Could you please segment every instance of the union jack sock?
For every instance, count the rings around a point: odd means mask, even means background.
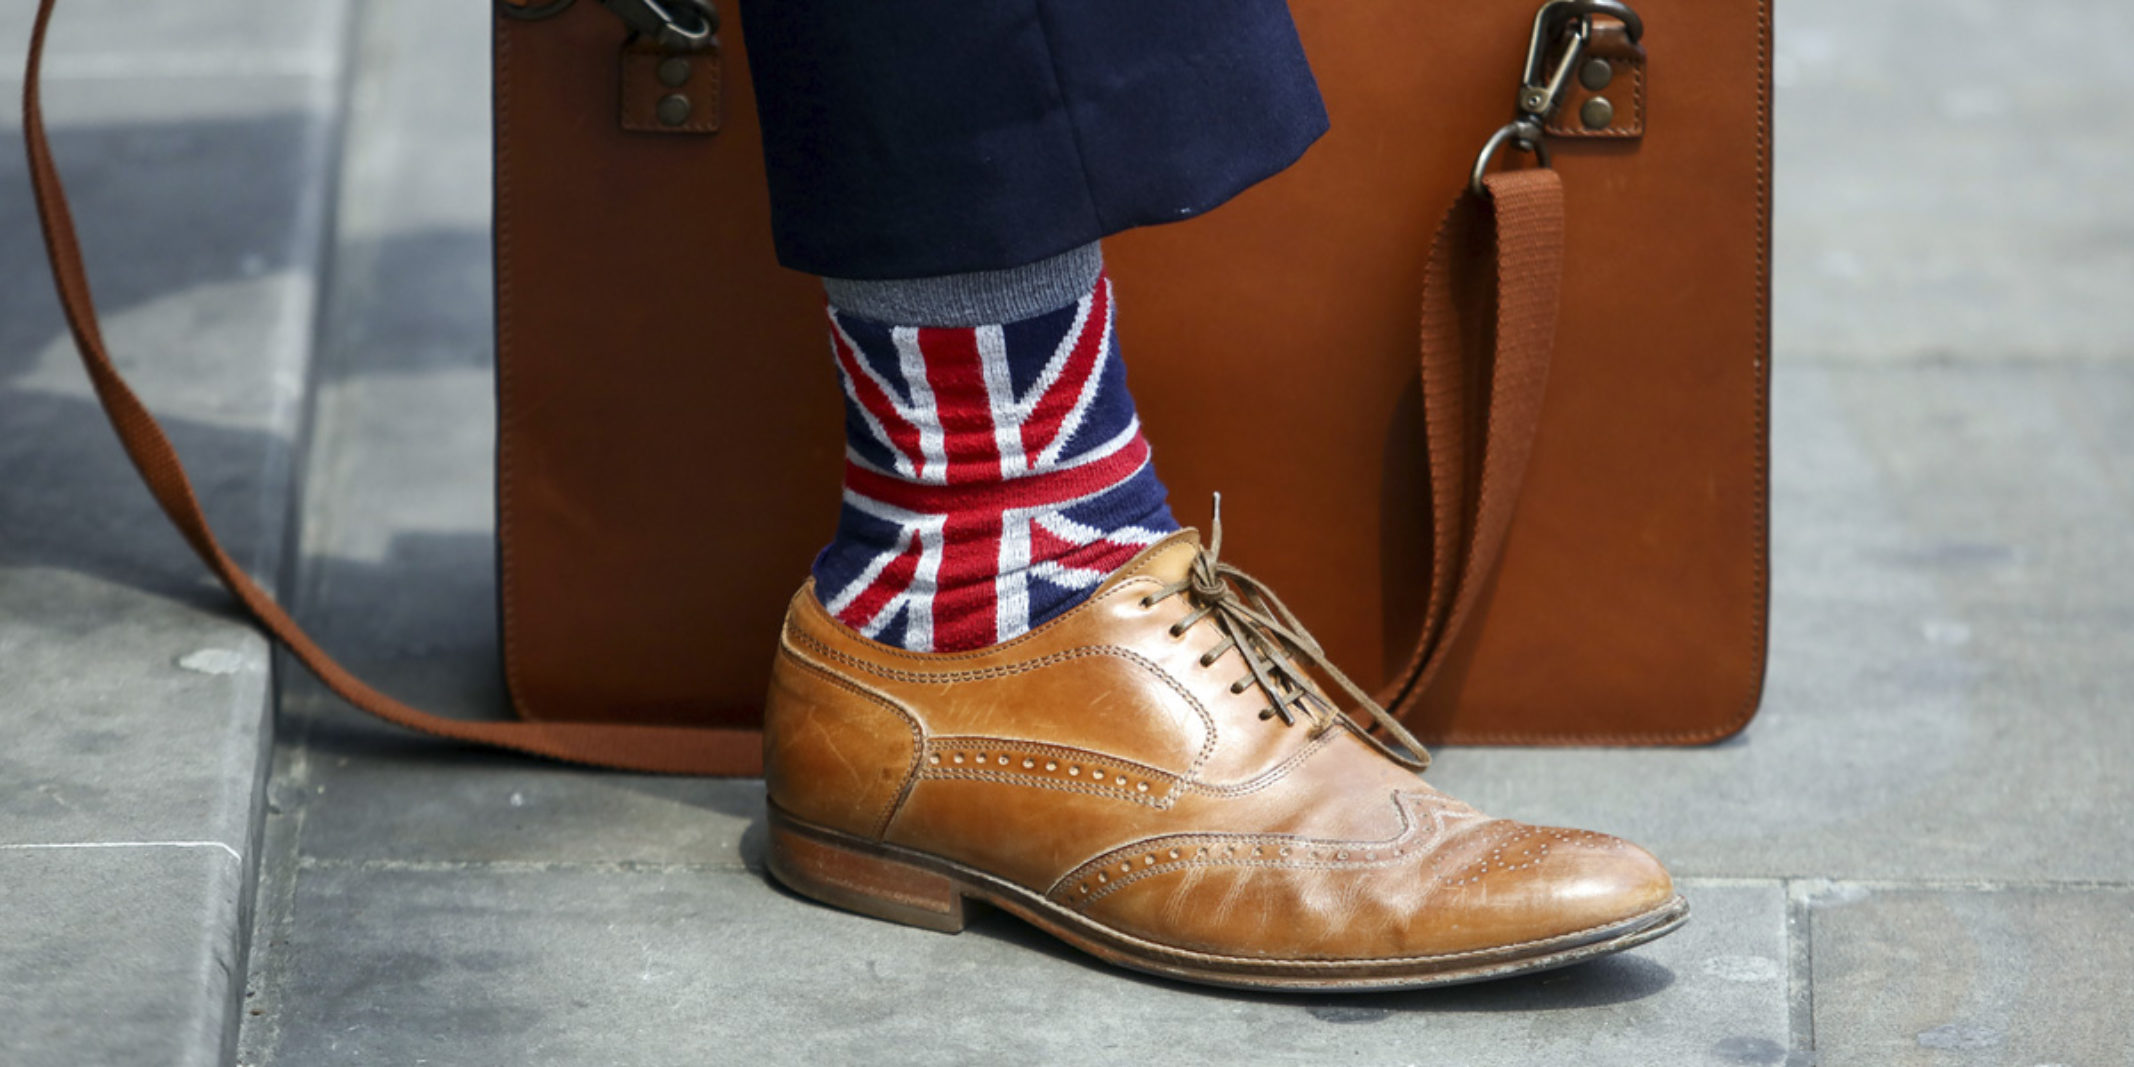
[[[816,594],[838,619],[871,638],[912,650],[944,652],[979,648],[1013,638],[1082,602],[1104,578],[1145,547],[1178,530],[1139,424],[1113,330],[1112,288],[1102,271],[1086,294],[1067,306],[1002,323],[946,327],[898,325],[854,314],[826,302],[831,344],[844,391],[848,448],[838,532],[813,565]]]

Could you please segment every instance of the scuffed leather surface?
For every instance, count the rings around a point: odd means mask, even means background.
[[[771,802],[805,818],[841,829],[877,824],[873,838],[999,875],[1129,936],[1212,956],[1296,960],[1393,960],[1475,951],[1576,933],[1647,912],[1673,896],[1668,874],[1647,852],[1611,836],[1495,820],[1438,791],[1370,745],[1346,719],[1315,738],[1309,724],[1259,719],[1259,690],[1232,693],[1230,684],[1243,668],[1234,652],[1205,668],[1198,658],[1221,640],[1212,625],[1169,632],[1191,609],[1178,596],[1149,607],[1142,598],[1182,574],[1198,543],[1190,530],[1150,549],[1079,608],[1015,641],[964,655],[915,653],[871,642],[830,619],[806,587],[791,602],[771,697],[767,742],[774,753]],[[878,742],[905,788],[885,822],[878,817],[886,782],[865,768],[811,776],[794,771],[843,763]],[[908,724],[880,713],[827,714],[829,702],[901,709],[922,736],[919,760],[903,758]],[[841,737],[829,724],[882,737]]]

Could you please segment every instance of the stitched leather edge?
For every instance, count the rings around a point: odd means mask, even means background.
[[[913,752],[902,783],[897,792],[881,811],[874,823],[873,840],[880,841],[886,838],[887,828],[913,791],[923,765],[927,744],[927,735],[923,726],[913,714],[899,702],[887,695],[871,689],[809,658],[793,646],[789,638],[792,631],[787,628],[781,635],[780,654],[801,668],[813,672],[830,684],[886,708],[903,720],[912,734]]]
[[[1369,969],[1413,963],[1420,964],[1514,954],[1525,950],[1591,939],[1598,932],[1614,929],[1641,929],[1652,920],[1686,904],[1678,894],[1667,903],[1640,914],[1551,937],[1476,950],[1416,956],[1351,959],[1269,958],[1221,955],[1163,945],[1127,933],[1074,911],[1075,919],[1095,927],[1108,937],[1143,952],[1161,957],[1251,967],[1312,971]],[[888,846],[962,873],[976,874],[984,882],[1031,894],[1048,905],[1058,906],[1032,891],[1002,879],[913,849]],[[806,832],[836,834],[781,811],[777,815]]]
[[[1757,250],[1753,275],[1752,319],[1756,342],[1751,356],[1759,369],[1753,380],[1751,418],[1756,428],[1751,464],[1758,477],[1753,502],[1752,589],[1748,645],[1751,666],[1744,696],[1735,715],[1708,726],[1678,731],[1537,733],[1454,729],[1423,739],[1432,744],[1550,746],[1698,745],[1720,741],[1745,729],[1760,709],[1769,669],[1768,646],[1770,603],[1769,576],[1769,495],[1770,278],[1772,157],[1771,10],[1769,0],[1758,0],[1757,151],[1755,214]],[[1406,671],[1395,677],[1405,698]]]
[[[1203,743],[1191,763],[1178,777],[1194,779],[1215,751],[1219,731],[1212,715],[1199,700],[1156,664],[1132,651],[1114,646],[1085,646],[1064,650],[1036,659],[975,670],[935,672],[902,671],[868,662],[831,648],[813,635],[794,627],[789,630],[811,646],[816,653],[855,669],[886,678],[919,684],[1003,678],[1077,659],[1100,655],[1116,657],[1134,664],[1160,680],[1184,700],[1200,718],[1205,731]],[[803,587],[799,597],[813,598],[811,583]],[[823,612],[810,612],[827,618]],[[876,651],[871,642],[868,650]]]

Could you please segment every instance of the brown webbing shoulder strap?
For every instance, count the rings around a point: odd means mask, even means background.
[[[331,689],[356,707],[400,726],[449,739],[497,747],[570,762],[647,772],[711,775],[753,775],[761,770],[761,735],[753,730],[549,722],[466,721],[431,715],[384,694],[351,674],[313,641],[276,601],[256,584],[219,545],[177,455],[161,427],[119,374],[106,349],[64,189],[48,143],[41,107],[40,69],[47,32],[56,0],[39,0],[24,82],[23,125],[32,186],[55,285],[81,359],[106,414],[127,453],[162,510],[206,564],[252,616]]]
[[[1426,263],[1421,310],[1421,370],[1432,514],[1431,579],[1417,651],[1389,688],[1392,707],[1427,693],[1469,618],[1504,545],[1539,422],[1558,315],[1564,253],[1563,191],[1557,173],[1544,167],[1494,173],[1484,180],[1484,195],[1464,191],[1445,214]]]

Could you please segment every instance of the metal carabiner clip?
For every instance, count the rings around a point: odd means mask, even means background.
[[[600,0],[601,4],[617,16],[634,32],[671,51],[696,51],[709,47],[718,28],[719,20],[717,11],[708,0]]]
[[[1483,180],[1494,157],[1507,145],[1535,154],[1538,165],[1546,167],[1550,162],[1543,138],[1547,121],[1562,103],[1572,75],[1591,38],[1593,15],[1606,15],[1621,21],[1633,44],[1642,37],[1642,19],[1623,0],[1549,0],[1537,11],[1516,103],[1517,117],[1493,133],[1482,149],[1471,172],[1470,187],[1479,196],[1483,191]]]

